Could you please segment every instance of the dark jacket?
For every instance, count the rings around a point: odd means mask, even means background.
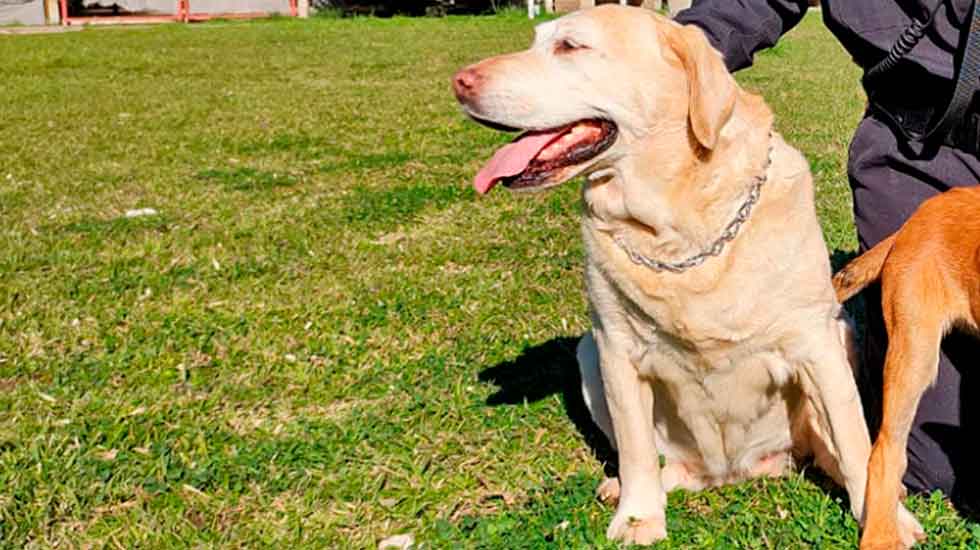
[[[924,20],[939,2],[944,3],[927,33],[906,58],[911,65],[916,65],[936,76],[952,80],[954,72],[954,55],[973,0],[821,0],[824,23],[837,38],[859,66],[866,70],[885,57],[894,42],[914,18]],[[801,20],[808,8],[807,0],[695,0],[691,8],[682,11],[674,18],[679,22],[697,25],[705,31],[709,39],[724,55],[728,68],[733,71],[749,66],[756,51],[770,47]]]

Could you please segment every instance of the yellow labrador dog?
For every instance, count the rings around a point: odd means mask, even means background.
[[[607,537],[642,544],[664,539],[666,493],[677,487],[692,490],[787,472],[795,459],[814,456],[815,462],[847,490],[855,518],[862,517],[870,442],[849,361],[850,333],[832,287],[827,251],[815,212],[812,181],[805,159],[773,131],[773,115],[762,99],[740,89],[699,29],[682,26],[639,7],[601,6],[537,26],[534,43],[527,51],[491,58],[461,70],[454,78],[454,90],[467,115],[494,128],[526,131],[495,154],[473,181],[478,192],[486,193],[499,182],[515,191],[537,191],[585,174],[583,230],[587,253],[586,277],[594,330],[582,338],[578,352],[585,398],[594,419],[619,453],[619,479],[604,481],[599,496],[618,503]],[[900,514],[904,540],[910,545],[923,534],[916,520],[902,507]]]

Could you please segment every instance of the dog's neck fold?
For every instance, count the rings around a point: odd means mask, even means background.
[[[593,175],[585,189],[586,216],[595,229],[626,238],[639,254],[668,262],[677,261],[706,250],[717,240],[744,200],[755,178],[765,170],[770,148],[772,113],[758,97],[740,92],[732,117],[726,124],[714,149],[708,151],[702,147],[687,127],[663,130],[638,139],[630,148],[643,153],[626,155],[611,169]],[[682,140],[689,144],[680,155],[674,146],[669,152],[660,144],[676,144]],[[664,134],[671,131],[687,133],[685,138],[665,138]]]

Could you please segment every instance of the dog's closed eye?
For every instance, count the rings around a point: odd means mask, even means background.
[[[564,38],[556,42],[554,50],[556,54],[567,54],[576,51],[591,49],[588,46],[570,38]]]

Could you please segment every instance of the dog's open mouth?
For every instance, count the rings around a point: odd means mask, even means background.
[[[571,168],[581,165],[595,158],[611,146],[616,139],[617,127],[612,122],[597,119],[580,121],[549,130],[525,132],[512,142],[500,149],[475,177],[474,188],[483,195],[500,182],[510,189],[525,190],[544,188],[562,183],[578,172]]]

